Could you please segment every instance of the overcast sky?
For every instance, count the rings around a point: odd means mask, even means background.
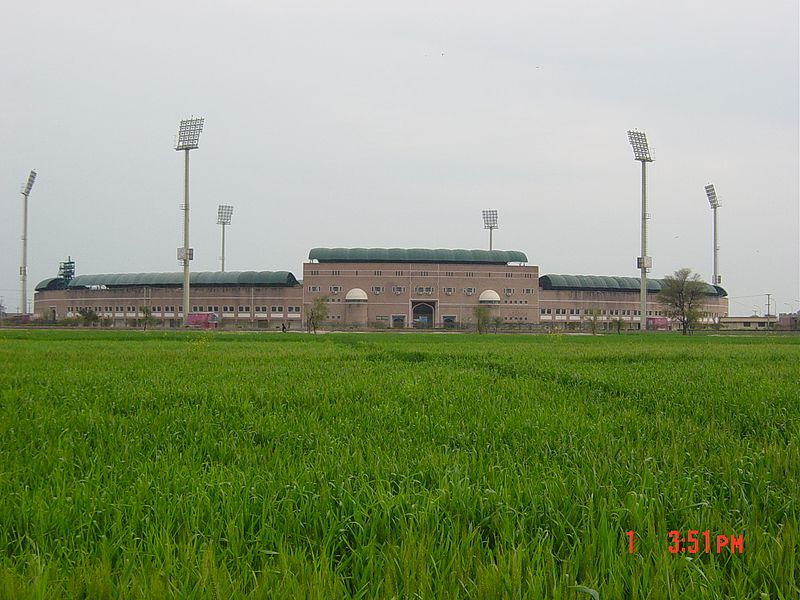
[[[440,2],[295,1],[133,2],[30,0],[5,4],[0,24],[0,191],[0,295],[11,312],[19,305],[22,207],[20,187],[33,167],[39,172],[29,207],[29,298],[39,280],[56,275],[59,262],[72,255],[79,274],[180,270],[175,249],[182,244],[183,155],[173,149],[179,119],[195,115],[207,119],[198,149],[191,152],[191,245],[196,249],[192,270],[219,270],[220,227],[215,224],[218,203],[234,204],[233,224],[227,229],[226,270],[290,270],[299,278],[310,248],[321,246],[376,247],[487,248],[480,209],[498,208],[500,228],[494,235],[494,248],[521,250],[544,273],[638,276],[635,259],[640,253],[640,163],[635,162],[625,131],[634,128],[646,131],[657,160],[649,166],[650,248],[656,278],[688,266],[710,281],[712,265],[712,216],[702,186],[713,182],[720,197],[721,272],[733,315],[763,313],[770,292],[779,311],[797,310],[800,300],[799,18],[797,0],[636,1]]]

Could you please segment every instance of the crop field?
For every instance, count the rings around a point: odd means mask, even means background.
[[[799,598],[800,400],[800,338],[771,337],[410,335],[396,334],[241,334],[63,331],[0,331],[0,598],[507,598],[608,599]]]

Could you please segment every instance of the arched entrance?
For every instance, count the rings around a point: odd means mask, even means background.
[[[432,328],[434,324],[435,307],[434,303],[428,302],[414,302],[412,305],[412,320],[414,328]]]

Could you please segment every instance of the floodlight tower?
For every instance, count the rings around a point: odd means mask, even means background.
[[[489,250],[492,251],[492,236],[493,230],[498,229],[498,211],[495,209],[488,209],[482,211],[483,220],[484,222],[484,229],[489,229]]]
[[[231,219],[233,210],[233,206],[229,205],[218,205],[218,217],[217,224],[222,226],[221,257],[221,271],[225,272],[225,227],[231,224]]]
[[[204,125],[204,119],[191,117],[180,121],[178,136],[175,147],[177,151],[183,150],[185,154],[184,185],[184,202],[183,206],[184,216],[184,242],[183,247],[178,249],[178,259],[183,261],[183,325],[188,326],[188,316],[190,309],[190,262],[193,257],[193,250],[189,246],[189,151],[199,147],[199,137]]]
[[[718,230],[718,210],[720,203],[713,184],[707,184],[704,189],[713,212],[713,277],[712,282],[715,286],[721,284],[721,276],[719,272],[719,253]]]
[[[21,241],[22,241],[22,248],[21,265],[19,270],[21,283],[20,304],[19,313],[27,313],[27,233],[28,211],[28,199],[37,175],[36,170],[31,170],[27,182],[21,187],[21,192],[23,199],[23,225]]]
[[[635,160],[641,161],[641,180],[642,198],[641,221],[641,255],[637,260],[637,266],[640,270],[640,331],[646,331],[647,317],[647,274],[652,266],[652,258],[647,253],[647,223],[650,216],[647,210],[647,189],[646,164],[653,161],[645,133],[637,130],[628,130],[627,135],[635,156]]]

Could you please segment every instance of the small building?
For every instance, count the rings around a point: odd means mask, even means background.
[[[721,329],[728,330],[757,331],[765,331],[769,329],[775,329],[778,322],[778,317],[773,315],[768,317],[764,316],[729,316],[721,317],[719,323]]]

